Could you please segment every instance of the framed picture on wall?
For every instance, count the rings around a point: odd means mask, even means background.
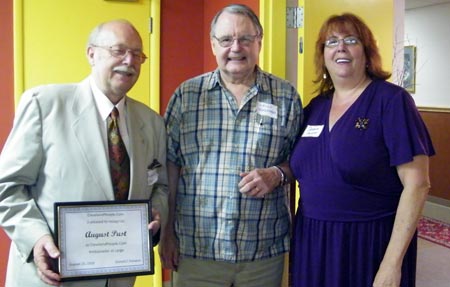
[[[411,93],[415,93],[416,77],[416,47],[414,46],[405,46],[404,49],[404,59],[403,80],[403,86],[407,91]]]

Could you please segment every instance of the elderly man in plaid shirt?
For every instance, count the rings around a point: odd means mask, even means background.
[[[164,267],[175,270],[175,286],[218,287],[230,286],[261,287],[280,287],[285,253],[289,251],[290,237],[290,214],[286,184],[292,176],[287,163],[288,157],[299,132],[302,110],[300,98],[294,87],[285,81],[261,70],[256,64],[261,47],[263,29],[257,17],[251,9],[243,5],[230,5],[221,10],[211,22],[211,46],[219,66],[216,70],[196,77],[181,84],[176,90],[170,101],[165,117],[168,134],[169,212],[169,222],[163,231],[160,252]]]

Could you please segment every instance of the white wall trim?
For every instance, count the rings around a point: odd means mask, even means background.
[[[427,217],[433,218],[447,223],[450,223],[450,207],[448,206],[429,201],[427,201],[424,206],[423,215]]]

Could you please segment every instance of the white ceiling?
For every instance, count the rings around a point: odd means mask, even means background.
[[[405,8],[406,10],[411,9],[423,7],[433,5],[439,4],[446,3],[450,2],[450,0],[405,0]]]

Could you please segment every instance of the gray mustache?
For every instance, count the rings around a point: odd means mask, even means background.
[[[128,66],[118,66],[113,69],[114,72],[120,72],[129,74],[133,74],[133,75],[137,73],[134,67]]]

